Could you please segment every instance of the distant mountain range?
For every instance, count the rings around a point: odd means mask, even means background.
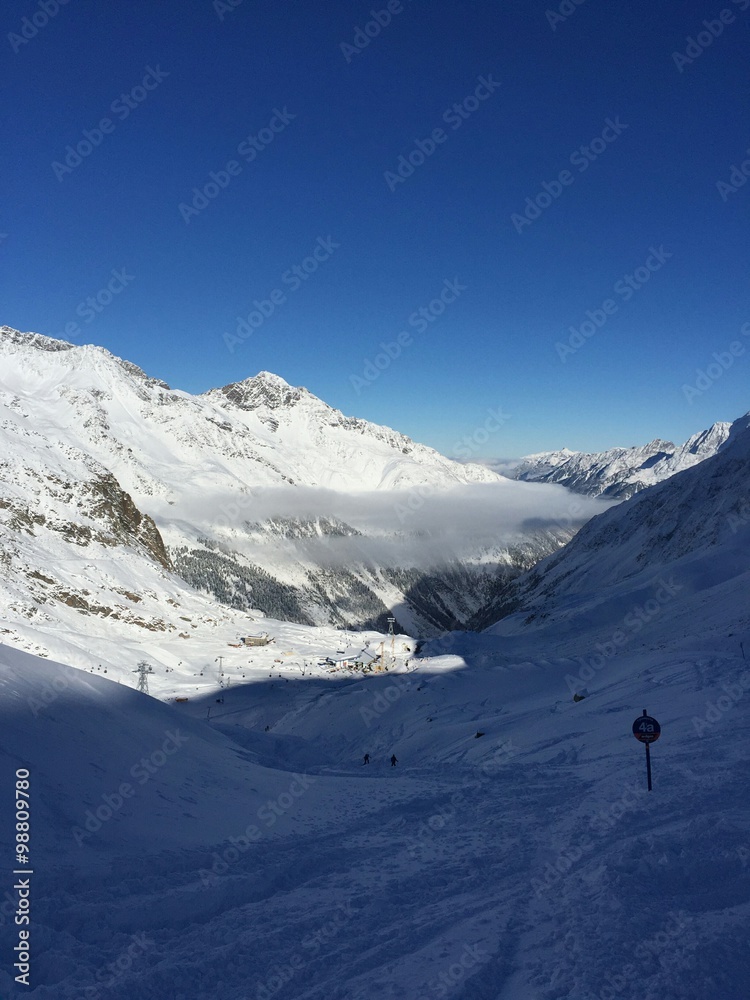
[[[502,635],[529,629],[553,630],[562,649],[567,639],[586,629],[599,628],[602,641],[590,651],[596,669],[654,621],[670,618],[676,636],[690,636],[711,646],[712,633],[749,635],[750,624],[747,596],[750,572],[750,413],[728,425],[717,425],[712,442],[720,442],[712,456],[656,484],[590,520],[564,549],[545,559],[512,584],[493,630]]]
[[[598,453],[582,453],[564,449],[525,456],[511,472],[514,478],[529,482],[557,483],[579,493],[615,500],[625,499],[646,488],[664,480],[716,454],[728,439],[731,423],[718,421],[707,430],[695,434],[680,446],[658,439],[640,447],[614,448]]]

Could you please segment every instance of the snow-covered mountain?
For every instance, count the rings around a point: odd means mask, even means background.
[[[529,627],[554,630],[562,645],[568,632],[596,624],[610,647],[633,637],[650,619],[666,613],[679,617],[679,629],[690,635],[695,628],[710,629],[705,607],[709,606],[722,624],[725,610],[731,609],[731,628],[737,629],[737,602],[728,598],[735,592],[747,593],[750,561],[750,413],[731,423],[716,454],[591,519],[563,550],[547,558],[511,586],[512,599],[504,610],[515,612],[496,626],[498,634]],[[750,623],[750,611],[742,611],[742,624]]]
[[[16,794],[17,825],[0,825],[2,855],[22,867],[27,788],[31,800],[30,873],[7,880],[0,924],[15,958],[0,967],[0,993],[11,996],[22,986],[33,999],[246,1000],[247,996],[318,1000],[470,997],[474,1000],[551,1000],[623,997],[742,1000],[747,996],[750,833],[747,788],[750,622],[750,414],[733,423],[718,453],[593,518],[570,543],[511,586],[514,610],[482,634],[456,632],[430,640],[419,651],[400,635],[389,674],[355,675],[315,660],[343,638],[335,629],[275,622],[218,604],[172,571],[190,558],[227,588],[276,589],[274,600],[302,600],[301,588],[281,593],[279,580],[243,562],[227,544],[273,550],[283,563],[306,551],[311,565],[340,567],[335,545],[371,545],[378,519],[295,514],[286,499],[304,486],[256,489],[228,445],[212,465],[206,438],[237,432],[241,448],[260,448],[229,408],[197,398],[210,416],[191,425],[192,399],[91,348],[65,369],[48,365],[14,337],[0,421],[0,592],[5,619],[0,636],[0,778]],[[645,706],[662,723],[662,739],[652,748],[653,792],[646,791],[643,753],[630,728]],[[505,481],[494,495],[538,514],[539,498],[561,487]],[[274,644],[249,650],[229,642],[238,631],[273,631]],[[149,698],[134,691],[133,665],[144,656],[154,667]],[[293,463],[269,449],[254,465],[272,481]],[[12,917],[26,905],[29,879],[32,903],[30,948]],[[431,541],[428,502],[415,508],[415,540]],[[476,517],[463,494],[449,509]],[[199,434],[195,466],[190,461],[191,430]],[[71,355],[42,341],[44,354]]]
[[[45,413],[53,433],[72,438],[103,464],[107,464],[136,502],[154,495],[173,502],[185,491],[184,468],[191,467],[190,489],[195,492],[232,482],[237,490],[291,484],[353,491],[408,488],[415,486],[496,482],[497,477],[482,465],[456,463],[388,428],[345,416],[302,388],[292,388],[280,377],[267,372],[197,397],[175,389],[95,345],[76,346],[36,334],[23,334],[3,326],[0,333],[4,402],[29,421]]]
[[[576,492],[593,496],[602,496],[615,500],[624,499],[712,456],[725,444],[731,424],[727,422],[717,422],[707,430],[696,433],[680,446],[657,438],[644,446],[625,448],[613,448],[600,453],[583,453],[564,449],[525,456],[513,470],[514,479],[532,482],[558,483]]]
[[[268,373],[197,396],[175,389],[97,346],[80,346],[3,327],[0,331],[0,534],[3,594],[21,622],[47,614],[61,603],[114,620],[171,624],[167,597],[181,605],[195,601],[194,587],[230,608],[305,623],[384,629],[388,615],[396,612],[401,627],[419,635],[471,623],[517,574],[568,540],[586,515],[559,523],[547,515],[545,527],[522,528],[527,511],[536,501],[548,512],[564,507],[564,493],[502,479],[482,466],[456,462],[388,428],[343,415],[308,392]],[[481,506],[485,517],[469,539],[455,521]],[[429,509],[445,504],[430,520]]]
[[[747,748],[750,731],[750,610],[750,418],[741,419],[718,454],[593,519],[566,548],[523,581],[521,610],[482,634],[454,633],[428,641],[418,653],[400,642],[396,666],[388,675],[301,676],[290,659],[325,630],[280,625],[276,645],[252,653],[218,644],[233,621],[199,620],[200,597],[175,589],[179,610],[162,597],[166,616],[191,616],[184,634],[154,632],[159,651],[149,699],[132,690],[132,649],[107,636],[101,616],[56,619],[56,656],[43,660],[0,643],[0,778],[16,795],[19,825],[0,823],[0,851],[12,861],[27,813],[24,795],[31,788],[30,874],[8,879],[0,924],[11,948],[20,935],[12,914],[32,896],[31,947],[0,967],[0,994],[20,995],[14,974],[29,969],[25,994],[40,1000],[217,1000],[358,1000],[449,997],[476,1000],[608,1000],[636,996],[651,1000],[747,1000],[750,833]],[[647,792],[644,753],[630,728],[646,707],[662,726],[661,740],[650,748],[654,788]],[[112,525],[81,549],[82,559],[111,567]],[[134,518],[127,547],[146,566],[161,567]],[[29,541],[58,532],[52,512],[18,530]],[[85,640],[74,662],[93,671],[93,654],[102,656],[102,674],[72,668],[62,652]],[[204,675],[220,649],[223,660],[212,679]]]

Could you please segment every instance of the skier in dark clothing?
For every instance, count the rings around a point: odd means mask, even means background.
[[[365,753],[364,758],[364,764],[369,764],[370,760],[370,756],[369,753]]]
[[[397,761],[395,754],[390,757],[391,765],[392,766],[396,766]]]

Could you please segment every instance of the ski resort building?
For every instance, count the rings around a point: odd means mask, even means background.
[[[356,647],[351,647],[338,654],[335,658],[331,658],[329,662],[338,667],[342,667],[346,669],[362,669],[366,667],[372,667],[377,659],[379,661],[379,654],[375,653],[368,649],[363,649]]]
[[[245,646],[250,646],[254,647],[267,645],[274,640],[266,633],[263,633],[258,636],[248,636],[240,637],[240,643]]]

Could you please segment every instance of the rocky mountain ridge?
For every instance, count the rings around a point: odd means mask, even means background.
[[[680,447],[669,441],[656,439],[643,446],[610,449],[599,453],[582,453],[564,449],[525,456],[512,472],[515,479],[530,482],[557,483],[579,493],[615,500],[622,500],[716,454],[725,443],[729,434],[730,422],[717,422],[708,429],[694,434]]]
[[[721,589],[734,590],[747,579],[750,554],[750,413],[731,423],[716,453],[591,519],[564,549],[546,558],[510,585],[502,618],[491,630],[503,634],[526,628],[555,629],[562,638],[568,629],[580,629],[580,623],[598,623],[606,637],[601,647],[611,651],[672,603],[684,609],[683,627],[688,635],[692,626],[691,615],[700,620],[704,605],[722,608]],[[750,611],[745,617],[744,627],[750,627]]]
[[[513,578],[570,539],[577,525],[490,530],[468,544],[463,524],[453,527],[454,509],[463,521],[467,493],[451,502],[452,491],[497,490],[498,525],[505,502],[522,511],[532,486],[511,483],[482,466],[455,462],[393,430],[342,414],[313,395],[268,372],[193,397],[97,346],[78,346],[4,327],[0,331],[0,442],[4,456],[0,486],[0,542],[7,568],[8,599],[33,618],[40,599],[37,572],[58,580],[60,590],[87,604],[116,609],[119,591],[138,592],[134,579],[178,572],[183,583],[230,607],[311,624],[385,628],[390,613],[416,635],[470,624]],[[100,562],[109,538],[118,541],[117,568],[85,573],[77,589],[73,568],[88,543]],[[425,499],[453,504],[437,525],[425,530]],[[74,559],[59,542],[77,546]],[[449,544],[438,537],[444,531],[454,534]],[[43,566],[67,566],[49,573]]]

